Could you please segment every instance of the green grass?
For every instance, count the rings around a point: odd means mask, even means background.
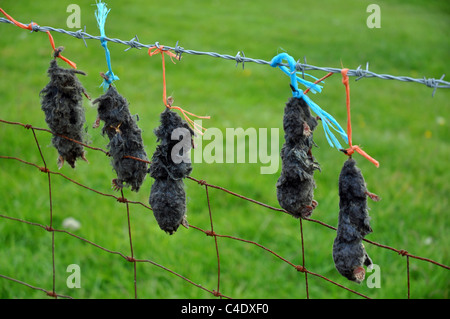
[[[174,1],[169,2],[110,1],[105,33],[110,37],[130,39],[137,33],[141,42],[174,46],[177,40],[183,48],[235,55],[240,50],[250,57],[268,60],[284,49],[298,60],[306,56],[308,63],[321,66],[357,68],[369,61],[371,70],[378,73],[438,78],[450,69],[448,33],[450,5],[443,1],[377,1],[381,8],[381,29],[368,29],[366,8],[370,1],[277,1],[193,1]],[[355,154],[370,190],[381,196],[382,202],[370,203],[373,232],[368,239],[449,265],[449,201],[449,91],[442,88],[431,98],[432,89],[420,84],[374,79],[351,80],[353,140],[381,163],[380,169]],[[212,119],[203,121],[204,126],[221,128],[280,128],[279,147],[283,144],[282,120],[284,104],[291,95],[287,77],[277,69],[250,63],[235,68],[235,62],[185,54],[180,62],[173,64],[166,60],[167,92],[175,97],[175,103],[198,115],[210,115]],[[39,102],[39,91],[49,82],[46,73],[52,50],[44,33],[32,33],[3,23],[0,27],[0,95],[2,103],[0,118],[46,128]],[[62,233],[55,233],[56,292],[78,298],[134,298],[133,265],[117,255],[113,255]],[[151,212],[139,205],[129,205],[135,258],[152,260],[211,290],[217,288],[217,262],[213,238],[195,230],[181,228],[171,237],[160,230]],[[306,298],[304,275],[259,247],[219,237],[221,275],[220,292],[234,298]],[[215,189],[209,189],[215,232],[256,241],[296,264],[302,263],[298,220],[239,199]],[[112,199],[99,196],[54,174],[52,178],[53,226],[60,230],[65,217],[74,217],[83,224],[76,234],[108,249],[130,255],[126,208]],[[150,58],[144,50],[123,51],[125,46],[109,43],[113,69],[120,78],[115,87],[128,99],[132,113],[139,115],[147,153],[151,156],[157,144],[152,130],[159,125],[159,113],[163,110],[161,60],[159,56]],[[367,244],[368,253],[381,270],[381,289],[370,288],[347,281],[335,271],[331,253],[335,232],[315,223],[303,222],[306,268],[373,298],[407,298],[406,259],[391,251]],[[52,283],[51,234],[42,229],[0,218],[0,273],[51,291]],[[0,159],[0,214],[49,225],[48,177],[33,167],[11,160]],[[260,164],[195,164],[192,176],[277,207],[275,187],[279,174],[260,175]],[[328,146],[322,130],[318,127],[314,140],[320,147],[313,151],[323,170],[315,175],[317,186],[315,197],[319,204],[312,217],[336,227],[338,210],[337,179],[346,156]],[[214,298],[208,293],[149,263],[137,263],[137,288],[139,298]],[[65,47],[63,55],[77,63],[79,69],[89,74],[80,79],[93,98],[102,94],[99,73],[106,71],[104,52],[98,41],[87,40],[87,49],[82,41],[54,32],[56,45]],[[411,298],[449,298],[449,271],[410,257]],[[1,7],[19,21],[66,28],[66,3],[52,1],[43,6],[35,1],[7,1]],[[112,193],[110,183],[115,174],[103,153],[88,150],[89,164],[80,161],[74,170],[65,165],[60,172],[101,192]],[[19,127],[0,124],[0,155],[14,156],[43,165],[31,132]],[[323,94],[310,96],[344,125],[346,121],[345,94],[339,74],[327,79]],[[188,219],[192,225],[209,230],[209,213],[204,188],[187,179]],[[361,298],[319,278],[308,276],[310,298]],[[1,278],[0,298],[44,298],[44,293]],[[93,1],[75,1],[81,8],[82,26],[86,25],[88,33],[97,34]],[[86,101],[86,114],[91,145],[104,148],[108,141],[90,126],[96,119],[96,108]],[[50,171],[57,171],[55,151],[46,132],[36,132]],[[69,289],[66,285],[68,264],[80,264],[82,289]],[[152,180],[148,176],[139,194],[125,190],[125,198],[147,203]],[[319,77],[322,72],[310,72]]]

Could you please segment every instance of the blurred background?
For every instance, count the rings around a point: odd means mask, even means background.
[[[286,52],[296,59],[318,66],[355,69],[369,62],[369,69],[375,73],[422,78],[439,78],[450,70],[450,2],[437,0],[391,1],[245,1],[241,0],[161,1],[107,1],[109,12],[105,28],[107,37],[129,40],[137,35],[141,43],[174,46],[178,40],[182,48],[236,55],[240,50],[246,56],[270,61],[277,53]],[[379,203],[369,202],[373,232],[367,239],[449,265],[449,220],[448,214],[450,145],[449,140],[449,89],[439,89],[432,98],[433,89],[421,84],[369,78],[356,81],[350,78],[353,141],[381,163],[379,169],[358,154],[354,155],[370,190],[383,198]],[[279,128],[279,149],[284,141],[282,123],[284,106],[291,95],[288,79],[279,69],[247,62],[244,69],[234,61],[184,54],[174,65],[166,58],[167,93],[175,98],[175,104],[198,115],[210,115],[202,126],[222,129],[231,128]],[[46,34],[29,32],[10,24],[0,24],[0,119],[47,128],[44,115],[40,108],[39,92],[48,82],[47,71],[52,53]],[[131,227],[135,257],[154,261],[211,290],[217,287],[217,260],[213,238],[193,229],[180,228],[172,237],[160,230],[151,211],[137,205],[130,205]],[[107,253],[65,234],[55,233],[56,292],[76,298],[134,298],[133,265],[118,256]],[[305,276],[259,247],[219,237],[221,275],[220,292],[234,298],[305,298]],[[52,176],[53,228],[64,229],[109,249],[130,254],[126,209],[113,199],[100,196],[57,176]],[[211,188],[209,194],[215,232],[258,242],[296,264],[302,263],[299,221],[288,215],[259,206]],[[162,72],[160,55],[149,57],[146,50],[127,49],[122,45],[108,42],[113,71],[121,79],[113,84],[128,101],[132,115],[137,113],[149,159],[157,146],[153,131],[159,124],[159,115],[164,109],[162,102]],[[406,259],[389,250],[366,244],[366,250],[380,270],[381,288],[369,288],[365,282],[358,285],[342,277],[335,269],[331,253],[335,232],[316,223],[304,221],[305,268],[373,298],[407,298]],[[0,274],[51,290],[52,282],[51,235],[43,229],[0,218]],[[49,225],[48,179],[35,168],[12,160],[0,159],[0,214]],[[41,3],[34,1],[2,1],[1,7],[17,21],[76,31],[86,26],[86,33],[99,35],[94,13],[95,1],[72,0]],[[282,168],[273,174],[259,174],[262,163],[194,163],[192,176],[278,208],[275,184]],[[339,209],[338,176],[346,156],[328,145],[322,129],[318,127],[313,136],[317,146],[312,152],[322,168],[315,175],[316,184],[315,197],[319,204],[311,217],[336,227]],[[63,54],[88,75],[79,77],[93,100],[103,93],[99,73],[107,71],[104,51],[99,41],[87,40],[87,49],[82,40],[52,31],[56,46],[65,46]],[[166,271],[147,263],[137,263],[137,289],[139,298],[215,298]],[[417,259],[410,259],[411,298],[449,298],[449,271]],[[78,161],[75,170],[66,165],[59,172],[81,183],[105,193],[113,193],[111,181],[116,175],[104,153],[87,150],[88,163]],[[0,155],[13,156],[42,165],[32,133],[20,127],[0,124]],[[317,104],[334,116],[344,128],[346,123],[345,90],[338,73],[327,79],[322,93],[310,96]],[[188,223],[204,229],[210,229],[209,211],[204,188],[186,179]],[[310,298],[361,298],[319,278],[308,276]],[[0,298],[43,298],[43,292],[0,278]],[[96,108],[85,98],[86,127],[90,146],[105,148],[109,140],[92,127],[97,115]],[[51,144],[51,134],[37,131],[37,137],[50,170],[57,171],[57,153]],[[148,176],[138,194],[124,189],[126,199],[147,203],[153,179]],[[81,272],[81,289],[71,289],[66,286],[69,264],[79,264]],[[380,7],[381,28],[369,28],[367,7],[374,2]],[[70,29],[67,24],[69,4],[79,5],[81,27]],[[81,224],[77,231],[64,228],[63,221],[71,216]],[[315,77],[322,77],[326,72],[310,71]],[[59,66],[69,67],[59,59]]]

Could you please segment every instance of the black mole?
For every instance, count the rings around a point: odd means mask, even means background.
[[[192,166],[188,154],[192,146],[192,140],[194,136],[194,132],[184,120],[176,113],[167,108],[161,113],[160,120],[161,125],[155,130],[155,134],[159,143],[152,157],[152,162],[150,166],[150,174],[155,180],[152,185],[149,199],[149,203],[160,228],[169,234],[175,233],[180,225],[188,226],[186,218],[186,197],[183,179],[189,176],[192,170]]]
[[[366,235],[372,232],[368,211],[367,200],[368,195],[372,200],[379,200],[378,196],[368,192],[364,178],[354,159],[349,158],[344,164],[339,177],[339,198],[340,196],[338,224],[337,234],[333,246],[333,258],[336,268],[341,275],[352,281],[359,283],[365,278],[365,272],[363,265],[369,267],[372,265],[372,261],[366,251],[362,241]]]
[[[73,169],[78,158],[86,160],[84,149],[82,145],[65,138],[66,137],[79,142],[83,142],[84,136],[83,130],[85,122],[85,113],[82,104],[82,93],[87,96],[86,91],[76,76],[76,74],[87,75],[83,72],[78,70],[69,69],[65,69],[58,66],[56,60],[51,60],[48,72],[50,79],[49,83],[40,91],[41,104],[41,108],[44,112],[47,125],[54,134],[52,138],[52,143],[59,153],[58,163],[58,167],[61,168],[65,160]]]
[[[317,125],[317,120],[311,116],[308,104],[301,98],[297,98],[291,97],[286,105],[284,111],[283,126],[285,134],[285,142],[281,150],[282,168],[281,174],[277,182],[277,198],[280,206],[290,214],[296,218],[300,217],[305,218],[310,216],[317,203],[313,198],[314,190],[316,186],[313,176],[315,170],[320,169],[319,165],[315,160],[312,154],[311,149],[314,144],[313,139],[313,132]]]
[[[131,115],[129,109],[127,100],[117,92],[116,87],[110,86],[106,93],[95,100],[92,104],[98,104],[98,119],[104,121],[104,125],[102,129],[102,134],[107,134],[110,141],[108,145],[109,151],[112,158],[112,165],[117,174],[117,179],[113,179],[113,184],[117,190],[127,185],[131,186],[131,190],[138,192],[148,172],[148,161],[141,134],[141,130],[138,126],[135,119]],[[137,158],[138,159],[128,158],[126,156]]]

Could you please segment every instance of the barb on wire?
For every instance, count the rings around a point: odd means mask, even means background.
[[[127,51],[133,48],[139,49],[140,51],[141,47],[138,46],[139,40],[137,35],[136,35],[128,42],[130,43],[130,47],[125,49],[124,51],[126,52]]]
[[[82,39],[84,43],[86,48],[87,48],[87,44],[85,39],[84,36],[83,32],[81,29],[77,31],[75,37],[79,39]],[[86,33],[86,24],[84,27],[84,33]]]
[[[365,78],[375,78],[387,80],[393,80],[418,83],[433,88],[433,97],[437,89],[450,88],[450,82],[444,80],[445,74],[438,79],[432,78],[415,78],[404,76],[398,76],[386,74],[378,74],[368,70],[368,62],[364,71],[359,65],[357,69],[349,69],[348,74],[349,77],[357,77],[356,81]],[[112,42],[139,49],[144,47],[147,48],[154,47],[156,44],[144,44],[134,39],[127,41],[115,38],[109,38],[105,36],[95,36],[79,30],[75,32],[49,26],[40,26],[36,29],[31,30],[44,32],[51,31],[57,32],[74,37],[78,39],[82,39],[86,44],[86,39],[100,40]],[[172,50],[180,57],[182,53],[193,55],[203,55],[228,60],[232,60],[239,63],[244,63],[249,62],[259,64],[268,65],[272,62],[261,59],[252,58],[245,56],[236,56],[214,52],[208,52],[195,50],[185,49],[179,46],[177,41],[175,48],[164,44],[164,48]],[[307,64],[305,58],[304,63],[296,62],[296,69],[304,74],[304,71],[310,70],[323,71],[329,73],[341,73],[341,68],[322,67]],[[13,24],[13,22],[1,17],[0,22]]]

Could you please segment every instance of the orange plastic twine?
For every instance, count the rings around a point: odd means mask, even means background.
[[[58,57],[64,61],[68,64],[73,68],[75,69],[77,68],[75,63],[66,58],[59,53],[58,53],[56,57]],[[48,34],[51,45],[54,51],[56,51],[55,44],[52,36],[49,31],[46,31],[47,35]]]
[[[330,72],[321,78],[315,81],[314,84],[316,84],[323,81],[325,79],[329,77],[335,73],[332,72]],[[306,89],[303,93],[306,94],[310,91],[311,87],[310,87]]]
[[[149,48],[148,52],[149,56],[153,56],[156,54],[160,53],[162,58],[163,82],[163,102],[166,107],[170,109],[175,109],[181,112],[188,123],[192,128],[195,131],[202,135],[203,135],[206,129],[197,123],[194,122],[188,115],[203,119],[210,119],[210,116],[199,116],[185,110],[178,106],[172,106],[173,99],[169,96],[169,102],[166,93],[166,84],[165,67],[165,63],[164,54],[167,54],[171,59],[174,64],[173,58],[178,60],[181,58],[174,53],[167,50],[164,50],[164,46],[159,46],[154,46]]]
[[[9,20],[14,24],[19,27],[28,30],[33,31],[33,26],[38,26],[38,24],[31,22],[30,24],[26,25],[19,22],[14,19],[9,15],[1,8],[0,9],[0,10],[6,17]],[[76,69],[76,64],[63,56],[58,52],[57,56],[67,63],[73,68]],[[54,52],[56,52],[56,49],[53,37],[52,36],[49,31],[46,31],[49,37],[50,43],[52,47]]]
[[[352,130],[351,123],[350,100],[350,95],[349,78],[347,74],[349,69],[341,69],[342,78],[342,82],[346,89],[346,95],[347,117],[347,132],[349,147],[348,149],[343,150],[346,155],[351,156],[355,151],[367,159],[371,162],[377,167],[379,167],[379,162],[371,157],[365,152],[357,145],[352,145]]]

